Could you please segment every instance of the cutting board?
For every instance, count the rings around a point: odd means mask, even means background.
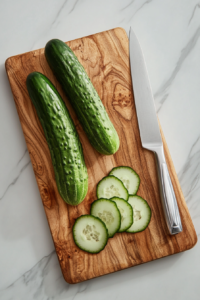
[[[6,69],[25,138],[48,222],[63,275],[66,281],[70,283],[76,283],[137,265],[190,249],[196,244],[197,238],[195,230],[187,207],[180,186],[162,131],[161,131],[167,163],[177,199],[183,226],[183,232],[174,236],[168,234],[161,205],[155,161],[153,153],[142,148],[136,114],[130,74],[128,40],[125,30],[122,27],[67,42],[68,46],[72,49],[85,69],[98,93],[120,138],[120,147],[117,153],[111,156],[100,155],[90,144],[72,108],[47,63],[44,54],[44,48],[8,58],[6,62]],[[68,205],[63,201],[58,192],[56,185],[53,167],[47,143],[40,123],[35,110],[29,97],[25,82],[28,74],[36,70],[46,75],[55,85],[65,102],[73,119],[81,141],[89,176],[89,186],[87,195],[84,201],[76,207]],[[112,168],[121,165],[132,167],[140,176],[141,183],[137,194],[147,200],[152,210],[152,219],[146,230],[137,234],[119,233],[109,239],[106,248],[98,254],[90,254],[81,250],[75,245],[72,235],[72,228],[76,218],[83,214],[89,214],[91,204],[96,198],[96,187],[98,182],[109,173]]]

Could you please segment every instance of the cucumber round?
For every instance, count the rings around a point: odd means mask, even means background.
[[[49,65],[60,83],[72,106],[92,146],[99,152],[106,155],[114,154],[119,149],[119,137],[112,123],[100,98],[84,68],[80,63],[75,55],[68,45],[66,45],[62,40],[54,39],[48,42],[45,47],[45,56]]]
[[[133,195],[137,193],[139,187],[140,181],[139,175],[131,168],[127,166],[119,166],[121,167],[116,167],[112,169],[109,175],[112,175],[120,179],[121,180],[128,191],[129,195]]]
[[[127,230],[133,223],[133,210],[131,205],[126,201],[120,198],[114,197],[109,200],[111,200],[115,202],[120,212],[121,216],[121,225],[119,230],[117,231],[119,232],[123,232]]]
[[[121,216],[116,204],[112,201],[107,199],[99,199],[95,201],[94,201],[91,206],[91,212],[90,210],[91,215],[95,216],[101,219],[105,224],[108,230],[108,235],[109,237],[113,237],[116,232],[120,229],[121,221]]]
[[[104,198],[109,199],[113,197],[117,197],[121,198],[125,200],[128,200],[128,192],[121,180],[120,181],[117,177],[109,175],[110,176],[105,177],[98,183],[97,188],[97,198]]]
[[[88,187],[88,176],[83,154],[82,148],[76,129],[68,111],[61,97],[55,87],[46,76],[38,72],[33,72],[28,75],[26,82],[29,95],[36,109],[40,121],[43,128],[50,152],[55,174],[55,177],[58,190],[61,196],[66,203],[73,205],[77,205],[83,201],[87,193]]]
[[[134,195],[130,195],[128,201],[128,203],[132,206],[133,210],[133,216],[134,222],[130,228],[126,231],[129,232],[134,233],[139,232],[145,230],[149,223],[151,218],[151,209],[148,204],[146,200],[145,200],[139,196]]]
[[[73,227],[73,236],[75,244],[81,249],[87,252],[92,253],[97,253],[104,249],[107,243],[108,237],[108,231],[104,223],[98,218],[94,216],[88,215],[83,215],[76,219],[76,220]]]

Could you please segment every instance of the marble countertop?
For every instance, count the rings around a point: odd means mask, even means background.
[[[100,300],[127,299],[198,300],[200,293],[200,243],[189,251],[119,272],[74,285],[70,285],[64,281],[55,252],[53,243],[22,131],[5,70],[5,61],[8,57],[43,47],[50,38],[59,38],[65,41],[117,27],[123,27],[128,32],[131,25],[138,36],[143,49],[155,98],[156,108],[180,182],[188,207],[198,235],[200,235],[200,122],[199,114],[200,110],[200,2],[193,0],[108,0],[47,0],[25,0],[11,1],[1,0],[0,5],[0,137],[1,142],[0,153],[0,299],[4,300],[21,299],[32,300],[91,299]]]

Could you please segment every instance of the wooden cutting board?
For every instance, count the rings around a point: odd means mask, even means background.
[[[190,249],[196,244],[197,238],[195,230],[187,207],[180,186],[163,134],[162,135],[166,159],[180,210],[183,228],[183,232],[174,236],[169,236],[164,218],[160,199],[154,154],[142,148],[139,132],[132,90],[129,61],[128,39],[125,31],[121,27],[111,30],[68,42],[67,43],[74,52],[85,69],[97,91],[120,137],[120,147],[117,153],[111,156],[102,155],[93,149],[88,140],[72,108],[47,63],[44,54],[44,48],[8,58],[6,62],[6,69],[17,109],[33,167],[47,218],[64,278],[68,283],[76,283],[127,268]],[[79,249],[74,243],[72,235],[72,228],[76,218],[83,214],[89,214],[91,204],[96,198],[96,186],[99,181],[110,172],[111,168],[122,165],[132,167],[140,176],[141,182],[138,194],[147,200],[152,210],[152,219],[147,229],[139,234],[122,233],[110,238],[105,249],[98,254],[89,254]],[[46,75],[55,85],[65,102],[73,119],[81,141],[89,176],[89,187],[87,195],[84,201],[76,207],[69,206],[61,198],[57,189],[50,154],[43,130],[28,94],[25,82],[28,74],[36,70]]]

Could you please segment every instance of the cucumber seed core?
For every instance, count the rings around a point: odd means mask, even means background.
[[[96,232],[96,226],[94,225],[90,226],[92,225],[86,225],[86,228],[83,229],[83,234],[86,238],[88,240],[93,240],[97,242],[98,240],[99,242],[99,238],[100,234],[97,230]]]
[[[116,196],[120,197],[119,189],[113,185],[109,186],[111,187],[108,187],[104,190],[105,192],[106,199],[107,197],[108,199],[113,197]]]
[[[104,210],[103,213],[100,212],[97,214],[98,216],[107,226],[111,224],[114,220],[114,218],[111,212],[107,211]]]
[[[141,213],[140,211],[135,208],[135,206],[133,206],[134,219],[134,223],[135,222],[141,219],[142,218]]]

